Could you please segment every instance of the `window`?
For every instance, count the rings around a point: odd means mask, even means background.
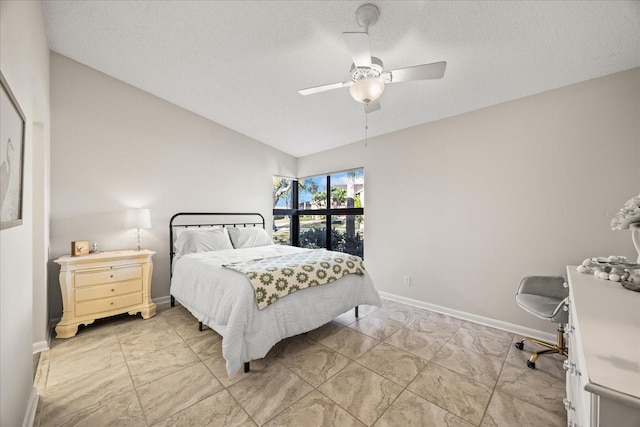
[[[331,232],[331,246],[332,250],[362,256],[363,252],[364,238],[364,215],[333,215],[331,223],[332,227]]]
[[[288,245],[292,244],[291,230],[293,207],[293,196],[294,194],[293,187],[298,185],[295,179],[280,177],[273,177],[273,237],[274,243]]]
[[[339,173],[330,175],[332,202],[332,208],[364,208],[364,172],[361,168],[360,170]]]
[[[313,248],[324,248],[363,256],[364,240],[364,169],[358,169],[329,175],[309,177],[297,180],[279,177],[273,177],[274,219],[274,239],[276,243]]]
[[[279,209],[292,209],[293,205],[291,188],[296,181],[292,179],[288,178],[278,177],[273,177],[273,206],[274,210]]]
[[[327,215],[301,215],[298,217],[300,223],[299,242],[299,246],[302,247],[314,249],[327,248],[326,229],[327,231],[326,222]]]
[[[313,178],[300,179],[298,182],[298,210],[310,210],[323,209],[327,207],[327,194],[326,177],[311,177]]]
[[[274,243],[278,244],[291,245],[291,215],[276,215],[275,212],[273,217],[274,221],[274,225],[273,232],[272,236]]]

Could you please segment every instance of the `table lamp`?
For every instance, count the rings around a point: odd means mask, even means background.
[[[125,224],[126,228],[136,228],[137,244],[136,250],[141,250],[141,229],[146,229],[151,228],[150,213],[150,209],[128,209],[126,212],[126,222]]]

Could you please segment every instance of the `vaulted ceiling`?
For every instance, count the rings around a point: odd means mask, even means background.
[[[84,1],[44,0],[44,11],[50,49],[266,144],[298,157],[354,142],[365,138],[365,116],[362,105],[352,99],[347,88],[301,97],[299,89],[348,79],[352,60],[340,34],[347,31],[363,31],[355,19],[355,10],[366,1]],[[371,54],[382,59],[386,70],[447,60],[444,79],[388,84],[380,100],[383,109],[367,115],[369,138],[567,85],[640,66],[640,1],[372,1],[380,10],[379,20],[369,29]]]

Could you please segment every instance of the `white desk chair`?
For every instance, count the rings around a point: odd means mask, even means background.
[[[555,344],[527,337],[516,343],[515,347],[522,351],[525,341],[531,341],[547,348],[546,350],[534,352],[526,363],[529,368],[535,369],[535,362],[540,355],[553,354],[557,353],[567,356],[568,352],[564,339],[564,326],[568,321],[568,297],[569,291],[565,279],[561,277],[539,276],[528,276],[522,280],[516,294],[516,301],[518,305],[528,312],[538,317],[558,324],[557,340]]]

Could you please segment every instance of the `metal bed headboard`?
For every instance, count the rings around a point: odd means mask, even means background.
[[[173,269],[172,267],[174,255],[174,228],[187,228],[210,227],[218,226],[225,227],[251,227],[261,226],[265,230],[265,220],[262,214],[258,213],[241,213],[207,212],[180,212],[172,216],[169,223],[170,233],[170,275],[172,276]]]

